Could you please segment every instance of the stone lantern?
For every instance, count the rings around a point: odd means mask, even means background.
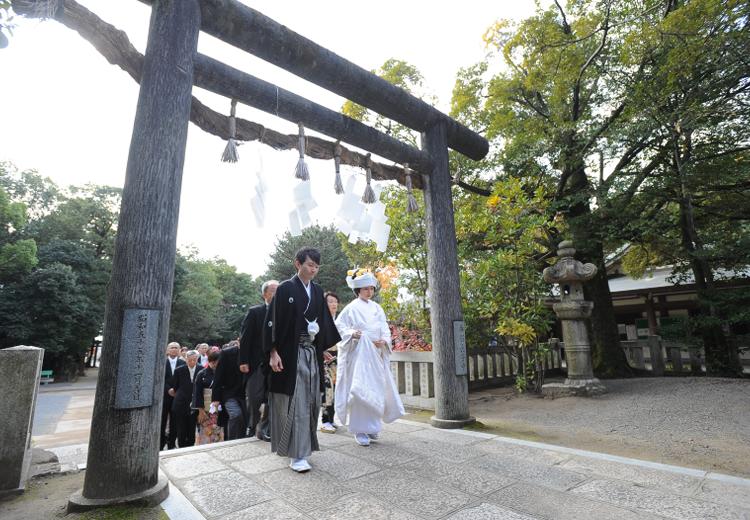
[[[560,302],[553,304],[553,309],[561,322],[567,366],[567,378],[563,384],[553,383],[543,385],[543,394],[553,396],[580,395],[590,396],[605,393],[606,388],[593,374],[591,348],[589,342],[586,321],[591,315],[594,303],[584,300],[583,283],[593,278],[598,270],[594,264],[584,264],[574,258],[575,250],[571,241],[562,241],[558,247],[558,261],[553,265],[543,270],[543,277],[546,282],[560,285]]]

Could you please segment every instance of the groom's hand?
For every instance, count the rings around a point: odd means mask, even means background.
[[[280,372],[283,370],[283,366],[282,361],[276,349],[272,349],[270,356],[270,360],[269,364],[273,372]]]

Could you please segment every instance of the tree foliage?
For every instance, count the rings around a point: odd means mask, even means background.
[[[102,331],[106,298],[106,289],[110,276],[120,201],[120,188],[91,185],[62,189],[33,170],[19,171],[10,163],[0,163],[0,324],[0,347],[24,344],[45,348],[45,365],[55,370],[57,379],[74,378],[80,369],[85,351]],[[222,344],[238,337],[241,324],[249,306],[260,302],[260,281],[236,270],[222,259],[202,260],[195,249],[177,255],[170,327],[170,338],[190,346],[203,341]]]
[[[747,216],[738,207],[745,201],[747,170],[743,157],[747,152],[748,3],[716,0],[662,1],[655,0],[621,1],[573,0],[540,6],[535,15],[516,24],[503,20],[492,26],[485,36],[490,52],[487,61],[461,70],[454,91],[452,113],[473,127],[487,132],[496,148],[491,172],[468,168],[465,160],[454,163],[459,173],[486,181],[509,176],[520,178],[530,192],[542,186],[548,195],[548,219],[561,214],[582,259],[597,264],[600,272],[587,287],[588,296],[595,302],[593,318],[595,369],[601,374],[618,374],[626,364],[618,346],[613,310],[605,276],[604,253],[630,241],[654,253],[662,251],[684,258],[675,264],[688,266],[697,280],[709,278],[716,266],[702,261],[710,251],[728,250],[703,242],[696,226],[704,222],[707,229],[723,229],[728,243],[745,243]],[[716,349],[707,344],[707,352],[725,351],[717,337]],[[656,237],[676,238],[666,248]],[[700,220],[700,204],[706,204],[705,219]]]
[[[17,279],[31,271],[38,261],[36,255],[37,251],[36,242],[32,239],[24,239],[18,237],[26,224],[27,219],[26,206],[20,202],[12,202],[4,189],[0,186],[0,280],[12,280]]]
[[[5,196],[6,205],[0,202],[0,206],[16,208],[16,217],[10,226],[5,226],[0,251],[8,252],[8,237],[14,235],[18,238],[13,244],[24,244],[25,260],[2,264],[6,267],[0,274],[0,322],[4,324],[0,334],[0,344],[7,346],[27,344],[45,348],[45,365],[53,368],[61,379],[76,376],[84,352],[101,330],[104,310],[106,287],[111,269],[110,244],[114,237],[114,224],[117,218],[119,189],[90,186],[80,190],[74,189],[65,192],[33,171],[18,172],[11,164],[3,163],[0,167],[0,200]],[[96,227],[103,220],[112,224],[107,230]]]
[[[313,225],[303,230],[301,235],[294,237],[288,231],[279,237],[274,250],[270,257],[265,279],[287,280],[296,274],[294,262],[296,252],[303,247],[313,247],[319,250],[321,254],[321,266],[315,281],[322,286],[324,291],[333,290],[345,301],[351,300],[351,291],[346,284],[345,278],[349,267],[349,261],[341,246],[336,229],[332,226]]]
[[[221,345],[239,337],[241,325],[249,307],[262,301],[260,290],[261,280],[239,272],[220,258],[208,259],[201,259],[197,250],[178,251],[175,269],[175,276],[170,323],[170,339],[184,345],[193,346],[202,342]]]

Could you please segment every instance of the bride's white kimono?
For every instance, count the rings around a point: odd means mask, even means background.
[[[391,335],[383,309],[378,303],[355,298],[340,314],[336,320],[336,324],[342,339],[339,344],[338,355],[337,379],[335,393],[335,411],[340,421],[348,426],[350,432],[357,433],[377,434],[381,431],[382,421],[389,423],[406,414],[390,370]],[[373,342],[381,339],[386,341],[386,347],[376,347]],[[359,340],[352,337],[355,330],[363,331]]]

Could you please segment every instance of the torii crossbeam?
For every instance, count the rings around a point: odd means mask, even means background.
[[[164,372],[164,347],[167,343],[174,271],[179,200],[193,84],[293,121],[398,163],[408,163],[421,174],[426,207],[428,263],[436,396],[435,427],[458,428],[474,420],[469,416],[466,359],[448,154],[449,147],[477,161],[488,153],[487,140],[421,100],[235,0],[151,0],[152,10],[147,48],[140,75],[140,91],[129,155],[105,318],[103,349],[93,417],[86,476],[82,493],[71,498],[70,510],[126,502],[157,503],[168,495],[168,485],[158,471],[159,430]],[[420,150],[363,124],[197,53],[197,39],[201,30],[422,133]],[[12,0],[14,11],[33,16],[41,4],[59,20],[76,3],[72,0]]]

